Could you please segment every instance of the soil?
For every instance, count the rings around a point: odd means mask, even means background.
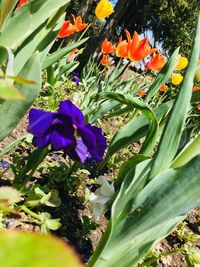
[[[66,194],[66,192],[59,187],[59,195],[61,199],[61,205],[57,208],[45,208],[45,211],[50,212],[53,218],[61,218],[62,227],[57,231],[52,233],[64,239],[68,243],[73,246],[81,257],[83,262],[87,262],[98,243],[106,227],[108,220],[104,215],[98,222],[98,227],[94,227],[95,229],[85,233],[85,228],[82,219],[84,216],[90,218],[92,217],[89,204],[82,201],[80,201],[80,197],[73,193]],[[6,220],[5,224],[8,229],[19,229],[25,231],[30,231],[39,232],[40,230],[38,226],[30,223],[30,218],[23,213],[20,213],[20,216],[12,216]],[[169,236],[157,244],[154,251],[161,253],[178,248],[184,243],[177,236],[177,229]],[[156,266],[171,267],[181,267],[186,266],[183,254],[175,253],[165,257],[161,257]],[[198,208],[189,214],[185,221],[187,224],[187,229],[193,234],[200,235],[200,208]],[[21,135],[26,134],[27,121],[27,117],[25,117],[18,126],[0,145],[1,150]],[[198,239],[192,244],[200,249],[200,239]],[[0,177],[0,186],[5,185],[5,176],[3,180]],[[9,155],[6,155],[4,160],[9,160]],[[138,145],[136,145],[136,149],[138,149]]]

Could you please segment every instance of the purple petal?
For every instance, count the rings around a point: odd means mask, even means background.
[[[82,164],[83,163],[85,162],[87,158],[87,154],[88,150],[87,148],[82,141],[82,140],[78,139],[80,140],[77,140],[77,142],[76,146],[72,146],[66,151],[68,152],[66,152],[71,159],[79,160]]]
[[[42,137],[49,129],[52,123],[54,116],[56,113],[51,112],[47,112],[40,110],[32,108],[29,112],[29,122],[28,131],[36,137]]]
[[[104,136],[101,129],[95,126],[92,126],[88,123],[86,126],[92,131],[95,136],[96,140],[96,147],[94,148],[88,148],[89,153],[93,156],[93,158],[97,160],[97,161],[101,161],[103,157],[105,150],[107,146],[106,138]]]
[[[77,129],[78,133],[81,137],[84,143],[87,147],[92,149],[96,147],[96,137],[91,129],[86,125],[86,126],[81,127]]]
[[[59,114],[66,115],[72,118],[72,120],[73,124],[81,126],[84,122],[84,117],[82,113],[79,108],[74,105],[70,100],[64,100],[66,101],[61,101],[60,104],[58,111]]]
[[[46,135],[45,137],[34,137],[33,140],[33,145],[37,147],[42,148],[46,147],[49,143],[50,135]]]
[[[66,117],[66,118],[63,116],[59,116],[61,117],[57,117],[53,122],[51,137],[50,138],[50,142],[54,150],[59,150],[67,148],[70,145],[74,142],[76,141],[74,135],[74,129],[73,127],[71,118]]]
[[[75,140],[76,139],[71,139],[65,135],[65,136],[60,132],[56,130],[51,133],[50,142],[53,149],[54,150],[59,150],[64,149],[71,145]]]

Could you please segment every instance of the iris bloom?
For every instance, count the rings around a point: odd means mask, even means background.
[[[17,10],[19,8],[28,2],[28,0],[20,0],[16,8]]]
[[[182,82],[183,78],[183,76],[179,74],[173,74],[172,77],[171,81],[173,83],[171,84],[178,85]]]
[[[152,49],[151,46],[150,46],[147,38],[140,40],[140,38],[136,31],[132,38],[132,40],[130,34],[126,29],[125,33],[126,32],[127,41],[125,40],[123,41],[121,37],[117,46],[116,53],[116,54],[118,57],[129,58],[130,60],[135,62],[143,60],[145,58],[152,53],[153,53],[158,50],[156,48]]]
[[[71,35],[75,33],[76,32],[76,28],[74,24],[73,26],[70,21],[65,21],[62,26],[58,34],[58,38],[63,38]]]
[[[77,87],[78,87],[80,80],[79,75],[77,71],[74,71],[70,74],[72,74],[72,81],[75,82],[76,86]]]
[[[111,64],[111,60],[105,55],[103,55],[101,62],[101,63],[103,66],[107,66]]]
[[[110,54],[114,52],[116,48],[115,47],[112,43],[113,42],[108,41],[106,37],[102,44],[101,48],[101,52],[104,54]]]
[[[166,63],[166,57],[157,53],[158,54],[154,54],[152,58],[149,62],[147,62],[145,66],[146,68],[151,70],[153,71],[157,71],[161,70]]]
[[[48,112],[38,109],[32,108],[29,113],[29,122],[28,131],[34,136],[33,140],[33,144],[37,147],[43,148],[51,144],[52,149],[56,151],[61,150],[66,154],[73,159],[81,161],[83,164],[87,159],[87,157],[92,157],[97,161],[101,161],[107,146],[105,137],[103,135],[101,129],[88,123],[84,123],[84,117],[81,111],[69,100],[61,101],[57,112]]]
[[[104,19],[113,13],[114,11],[112,3],[106,0],[101,0],[98,4],[95,10],[95,14],[98,19]]]
[[[73,15],[71,15],[74,21],[74,24],[76,28],[76,32],[79,32],[85,29],[88,25],[87,23],[83,23],[82,20],[82,18],[80,16],[76,17],[72,14]]]
[[[176,67],[176,70],[181,70],[187,67],[188,63],[188,59],[185,57],[180,56],[178,60],[178,63]]]

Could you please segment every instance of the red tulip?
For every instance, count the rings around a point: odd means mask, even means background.
[[[166,63],[166,57],[157,53],[158,54],[154,54],[151,60],[148,62],[147,63],[145,66],[146,68],[151,70],[153,71],[157,71],[161,70]]]
[[[74,24],[73,26],[70,21],[65,21],[59,33],[58,34],[58,38],[63,38],[69,36],[74,33],[76,32],[76,28]]]
[[[71,13],[72,18],[73,18],[76,29],[76,32],[79,32],[85,29],[88,25],[87,23],[83,23],[82,20],[82,18],[80,16],[76,17],[72,14]]]
[[[116,48],[115,47],[111,42],[107,40],[107,39],[106,37],[102,44],[101,48],[101,52],[104,54],[110,54],[114,52]]]
[[[111,64],[111,60],[105,55],[103,55],[101,62],[101,63],[103,66],[107,66]]]
[[[28,2],[28,0],[20,0],[16,8],[17,10],[19,8]]]

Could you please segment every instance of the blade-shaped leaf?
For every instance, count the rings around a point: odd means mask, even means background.
[[[23,100],[24,98],[23,94],[12,84],[11,85],[8,81],[0,79],[0,97],[1,99],[10,100],[17,100],[15,99]]]
[[[78,47],[84,43],[89,39],[87,38],[85,38],[81,40],[73,43],[65,47],[58,50],[46,57],[42,65],[42,70],[43,70],[50,66],[68,54],[74,49]]]
[[[171,163],[177,152],[177,151],[181,137],[182,131],[188,111],[190,107],[190,101],[192,94],[193,82],[197,64],[200,52],[200,14],[199,17],[197,26],[196,35],[190,60],[189,65],[186,72],[184,80],[179,92],[178,97],[177,97],[173,108],[170,115],[163,132],[160,143],[158,147],[157,154],[154,159],[152,169],[150,174],[150,178],[151,178],[161,171],[169,167]]]
[[[49,235],[47,236],[33,233],[12,231],[0,231],[0,247],[1,249],[0,260],[2,267],[20,267],[24,266],[31,267],[42,267],[46,266],[51,267],[62,267],[66,266],[75,267],[79,267],[83,266],[73,250],[62,241],[55,238]],[[35,245],[37,244],[37,250]]]
[[[3,30],[0,36],[0,44],[8,47],[12,49],[16,49],[24,40],[42,24],[61,7],[67,5],[71,0],[46,0],[48,1],[40,0],[33,0],[35,1],[30,1],[20,8],[16,10],[14,15],[9,21],[6,26]]]
[[[162,172],[149,182],[139,193],[135,194],[137,183],[141,182],[141,172],[138,176],[136,171],[135,176],[124,181],[121,190],[124,190],[119,194],[124,193],[123,202],[121,197],[117,197],[113,205],[112,212],[112,218],[104,245],[100,243],[96,256],[95,253],[88,265],[90,267],[116,267],[114,266],[126,267],[135,266],[148,252],[154,244],[169,234],[179,222],[183,220],[188,212],[200,204],[200,185],[199,181],[200,177],[200,156],[197,156],[183,167],[175,170],[169,169]],[[125,212],[119,214],[116,210]],[[140,177],[139,181],[135,177]],[[121,216],[120,220],[117,218]],[[143,162],[139,164],[145,164]]]
[[[110,157],[112,155],[124,147],[135,141],[137,141],[141,138],[145,136],[145,135],[148,131],[149,125],[149,121],[147,117],[143,115],[141,115],[131,120],[120,129],[112,139],[108,148],[108,153]],[[167,102],[169,103],[165,103],[158,107],[154,109],[153,110],[156,116],[158,121],[160,121],[166,114],[170,109],[172,106],[172,102]]]
[[[142,154],[143,153],[147,155],[151,152],[154,147],[155,143],[157,139],[158,133],[158,122],[156,117],[153,111],[143,102],[137,98],[130,96],[132,95],[127,95],[125,96],[118,93],[103,93],[105,94],[101,94],[107,98],[108,98],[112,99],[128,106],[132,107],[133,109],[136,108],[142,111],[144,114],[149,120],[150,121],[149,126],[149,131],[143,144],[142,150]]]
[[[20,76],[24,77],[29,80],[33,80],[37,83],[33,85],[18,85],[18,88],[25,98],[25,100],[21,101],[17,100],[13,101],[8,101],[8,100],[3,102],[0,107],[0,140],[2,140],[15,128],[18,123],[26,113],[38,95],[39,91],[41,87],[41,78],[40,63],[39,54],[37,53],[29,60],[20,73]]]
[[[199,154],[200,154],[200,133],[195,139],[190,141],[177,156],[174,160],[171,166],[173,168],[177,168],[185,164],[194,157]]]
[[[18,1],[19,0],[6,0],[2,1],[0,8],[0,28],[2,32],[2,30],[4,25],[11,15]]]

